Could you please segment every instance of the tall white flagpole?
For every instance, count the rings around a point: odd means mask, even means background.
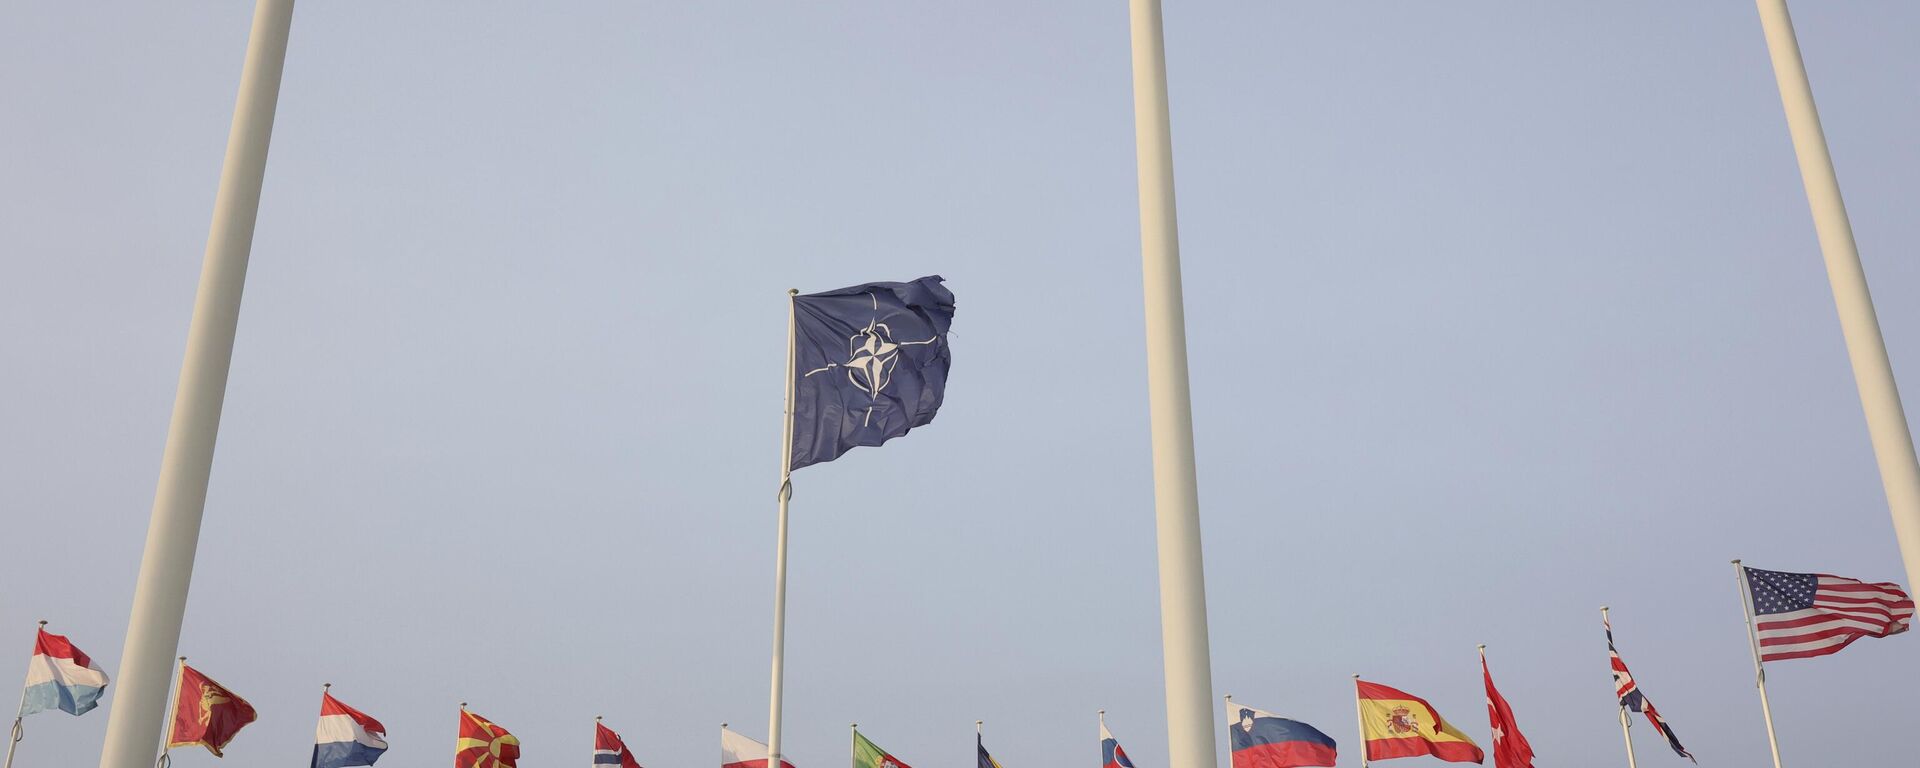
[[[789,288],[789,323],[784,396],[776,550],[775,562],[776,576],[774,606],[769,715],[768,768],[781,768],[784,640],[787,581],[787,559],[792,455],[795,358],[795,329],[794,304],[797,290]]]
[[[148,768],[154,759],[155,731],[160,726],[171,664],[179,641],[230,364],[294,6],[293,0],[257,0],[187,343],[120,666],[119,692],[110,713],[100,761],[101,768]]]
[[[1159,0],[1129,0],[1147,353],[1169,754],[1169,768],[1215,768],[1214,725],[1206,607],[1177,226],[1161,5]]]
[[[1756,678],[1756,685],[1759,691],[1771,754],[1775,768],[1781,768],[1781,760],[1769,701],[1765,685],[1766,680],[1760,646],[1757,638],[1751,591],[1741,559],[1733,559],[1732,563],[1743,604],[1743,610],[1753,658]]]
[[[1629,768],[1636,768],[1636,761],[1630,731],[1630,720],[1625,705],[1618,702],[1618,692],[1616,688],[1615,693],[1616,703],[1626,749]],[[1603,616],[1603,626],[1607,626],[1610,632],[1609,607],[1603,605],[1601,609]]]
[[[1797,159],[1813,218],[1899,546],[1910,584],[1920,584],[1920,467],[1853,234],[1785,0],[1756,0]]]

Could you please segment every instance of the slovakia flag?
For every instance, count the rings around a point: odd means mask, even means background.
[[[323,692],[321,712],[316,731],[316,744],[310,768],[347,768],[353,766],[371,766],[388,748],[384,726],[372,717],[342,703]]]
[[[1101,744],[1103,756],[1103,768],[1134,768],[1124,751],[1110,732],[1103,721],[1100,726]]]
[[[1309,725],[1229,702],[1227,706],[1232,768],[1293,768],[1303,766],[1319,766],[1330,767],[1336,765],[1336,744],[1331,738]]]

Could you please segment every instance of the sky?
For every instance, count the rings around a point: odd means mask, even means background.
[[[946,406],[924,430],[795,475],[789,602],[786,753],[802,768],[846,761],[849,723],[916,768],[970,766],[974,720],[1006,768],[1095,765],[1098,708],[1140,768],[1166,768],[1126,4],[1114,2],[519,3],[305,2],[297,9],[180,654],[260,710],[222,760],[181,752],[175,766],[296,764],[307,759],[321,684],[389,726],[388,768],[447,764],[460,701],[521,736],[527,768],[586,763],[593,716],[604,715],[648,768],[712,768],[720,723],[764,739],[786,292],[941,274],[958,298]],[[1169,2],[1166,30],[1215,694],[1319,726],[1356,762],[1351,674],[1418,693],[1487,745],[1477,643],[1545,766],[1619,765],[1622,750],[1598,609],[1609,604],[1621,654],[1702,766],[1759,766],[1767,749],[1730,561],[1891,581],[1903,573],[1755,10],[1749,2],[1391,3]],[[116,674],[249,26],[249,2],[23,2],[0,28],[0,612],[22,658],[41,618]],[[1916,216],[1920,5],[1798,2],[1798,30],[1894,365],[1910,404],[1920,395],[1920,218]],[[1772,707],[1790,765],[1904,762],[1920,639],[1903,635],[1771,669]],[[28,718],[18,768],[94,765],[106,709]],[[1645,727],[1633,729],[1643,766],[1680,765]]]

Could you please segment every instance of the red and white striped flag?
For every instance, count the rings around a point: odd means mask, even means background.
[[[1755,621],[1755,629],[1763,662],[1834,654],[1860,637],[1884,637],[1906,631],[1915,608],[1913,600],[1895,583],[1871,584],[1831,575],[1778,572],[1745,567]]]

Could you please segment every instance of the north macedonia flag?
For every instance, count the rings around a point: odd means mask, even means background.
[[[518,740],[505,729],[466,709],[462,704],[456,751],[455,768],[514,768],[520,755]]]
[[[1446,722],[1426,700],[1390,687],[1355,679],[1367,760],[1375,760],[1430,755],[1444,761],[1483,763],[1484,753],[1470,738]]]

